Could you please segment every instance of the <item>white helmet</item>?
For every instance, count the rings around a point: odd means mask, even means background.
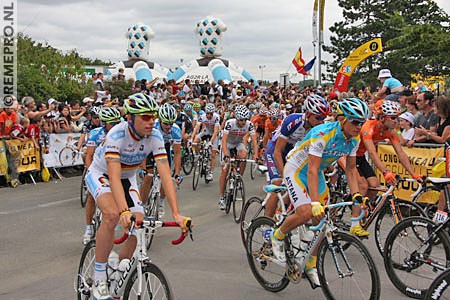
[[[318,95],[314,94],[308,96],[307,97],[304,103],[304,106],[306,110],[316,115],[320,115],[325,116],[329,115],[331,111],[330,107],[324,98]]]
[[[242,105],[238,105],[235,110],[235,113],[236,119],[241,120],[248,119],[250,114],[248,108],[246,106]]]
[[[205,112],[208,113],[214,113],[216,109],[214,104],[213,103],[209,103],[207,104],[206,104],[205,108]]]

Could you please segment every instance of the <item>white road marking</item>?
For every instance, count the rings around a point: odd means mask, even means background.
[[[80,199],[78,198],[80,197],[76,197],[72,198],[61,200],[56,201],[43,204],[41,204],[34,206],[30,206],[25,208],[8,211],[0,211],[0,215],[9,215],[23,212],[35,209],[37,207],[42,208],[60,204],[76,200]]]

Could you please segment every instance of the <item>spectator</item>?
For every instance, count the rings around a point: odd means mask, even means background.
[[[86,108],[88,109],[93,106],[93,104],[95,100],[89,97],[85,97],[82,101],[84,105],[85,103]]]
[[[413,114],[409,112],[405,112],[399,116],[399,124],[401,129],[400,142],[401,145],[405,145],[410,141],[414,139],[415,130],[414,128],[414,124],[415,118]]]
[[[193,93],[193,89],[192,85],[190,81],[190,79],[185,79],[185,83],[182,89],[182,90],[184,93],[184,99],[187,100],[194,98]]]
[[[202,93],[202,89],[200,85],[199,80],[195,80],[195,82],[192,88],[193,88],[193,97],[195,98],[199,98]]]
[[[379,98],[387,100],[398,101],[399,96],[400,94],[405,88],[401,82],[397,79],[392,77],[391,73],[389,69],[383,69],[379,71],[378,79],[380,80],[382,84],[382,88],[379,90],[378,95]]]
[[[57,124],[56,133],[68,133],[72,132],[71,125],[70,127],[71,117],[69,107],[62,104],[60,104],[59,109],[60,115],[56,124]]]
[[[426,135],[427,139],[432,142],[444,144],[450,134],[450,100],[445,96],[441,96],[437,98],[436,103],[437,115],[439,116],[439,120],[437,124],[436,130],[434,133],[433,129],[426,129],[423,127],[415,129],[423,135]]]
[[[24,140],[25,142],[28,138],[25,135],[25,133],[30,123],[30,121],[28,118],[24,118],[18,123],[14,124],[10,132],[10,137],[13,139],[17,139],[23,142]]]
[[[44,108],[46,109],[42,109],[42,104],[40,107],[41,109],[38,110],[34,98],[30,96],[25,96],[27,97],[22,98],[22,104],[27,110],[27,112],[25,116],[29,118],[32,123],[33,120],[36,121],[42,118],[45,114],[49,113],[52,109],[51,107],[47,109],[47,107]]]
[[[39,139],[40,141],[40,134],[42,122],[42,118],[34,121],[30,120],[30,124],[25,130],[25,135],[27,138],[31,138],[31,139],[33,142],[35,149],[39,150],[40,148]]]
[[[50,137],[50,133],[52,133],[51,129],[52,125],[51,122],[47,121],[44,118],[44,122],[42,124],[42,128],[39,141],[40,146],[42,150],[42,153],[48,154],[49,153]]]
[[[5,108],[3,112],[0,113],[0,135],[4,137],[9,137],[11,131],[14,125],[18,123],[17,116],[14,110],[14,108]]]
[[[402,108],[407,108],[406,106],[407,102],[407,98],[413,95],[413,92],[411,90],[405,89],[404,91],[399,94],[398,101],[400,104]]]
[[[419,109],[424,115],[423,121],[416,120],[415,127],[416,127],[415,136],[414,140],[408,143],[408,147],[413,142],[433,142],[428,137],[427,132],[431,132],[435,133],[438,125],[439,119],[438,115],[435,114],[433,110],[432,103],[434,96],[431,92],[427,91],[418,94],[417,97],[416,102]],[[420,128],[422,130],[416,130]]]

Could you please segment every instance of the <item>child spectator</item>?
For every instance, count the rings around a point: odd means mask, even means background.
[[[415,118],[413,114],[409,112],[405,112],[399,116],[400,127],[402,130],[400,139],[401,145],[406,145],[408,141],[413,140],[415,132],[414,125]]]
[[[38,120],[31,123],[25,131],[25,136],[32,139],[35,149],[38,150],[40,149],[39,142],[40,137],[40,133],[41,129],[40,129],[42,122],[42,118]]]
[[[44,121],[42,125],[42,130],[40,136],[39,142],[42,149],[42,153],[48,154],[49,152],[49,150],[51,127],[52,126],[50,122],[46,121]]]
[[[10,135],[10,132],[15,124],[17,124],[17,116],[15,112],[14,113],[14,108],[5,108],[3,112],[0,113],[0,136],[7,137]]]
[[[28,118],[22,118],[19,124],[14,124],[10,132],[10,137],[13,139],[17,139],[21,141],[26,141],[27,139],[26,135],[25,137],[25,132],[30,122]]]

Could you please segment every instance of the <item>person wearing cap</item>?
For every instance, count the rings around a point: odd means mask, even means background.
[[[407,142],[414,139],[415,130],[414,127],[414,123],[415,119],[414,115],[410,112],[406,112],[402,114],[399,117],[400,128],[402,129],[400,137],[400,141],[401,145],[406,145]]]
[[[396,101],[398,101],[398,99],[400,94],[405,88],[401,82],[397,79],[392,77],[391,73],[389,69],[381,69],[379,72],[378,78],[381,82],[382,84],[382,88],[380,89],[378,93],[378,97],[381,99]]]
[[[85,97],[82,101],[84,105],[88,108],[92,107],[94,102],[95,102],[95,100],[89,97]]]

